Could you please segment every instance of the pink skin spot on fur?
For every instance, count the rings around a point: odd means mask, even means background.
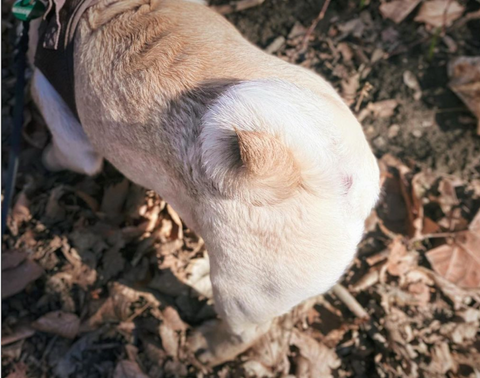
[[[343,182],[345,189],[345,194],[347,194],[351,188],[353,184],[353,180],[352,176],[345,176],[347,177],[343,177]]]

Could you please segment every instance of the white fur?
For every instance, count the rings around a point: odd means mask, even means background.
[[[357,140],[343,138],[337,123],[338,111],[329,103],[308,91],[278,80],[259,80],[236,85],[220,98],[205,116],[204,125],[200,138],[202,142],[202,160],[207,173],[221,188],[228,169],[229,144],[225,144],[225,132],[233,133],[234,129],[249,131],[262,131],[276,136],[290,148],[304,170],[302,174],[310,191],[304,190],[278,206],[254,207],[245,200],[245,193],[239,193],[236,198],[207,203],[201,212],[205,218],[201,232],[207,243],[211,257],[212,281],[219,312],[239,329],[248,328],[245,324],[262,324],[286,312],[296,304],[310,297],[326,291],[336,282],[352,259],[362,234],[365,208],[371,209],[378,196],[378,183],[368,184],[369,177],[378,176],[378,169],[363,135]],[[352,185],[346,188],[344,176],[352,177]],[[356,204],[354,199],[362,197],[367,201],[363,205]],[[357,127],[355,118],[348,119]],[[360,155],[351,151],[366,151]]]
[[[67,169],[89,175],[93,175],[101,171],[103,164],[103,159],[93,148],[84,131],[82,126],[74,116],[70,109],[42,73],[35,68],[32,80],[32,95],[38,107],[42,110],[42,114],[52,134],[52,143],[45,149],[43,156],[44,165],[51,170],[60,170]]]

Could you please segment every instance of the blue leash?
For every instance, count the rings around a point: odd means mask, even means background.
[[[19,160],[21,137],[21,133],[24,120],[24,95],[25,81],[26,59],[26,53],[28,48],[29,32],[29,21],[23,21],[23,25],[22,34],[19,42],[16,63],[16,72],[17,80],[15,86],[15,102],[13,114],[13,131],[12,129],[9,157],[8,172],[1,212],[1,235],[4,236],[11,201],[14,193]]]

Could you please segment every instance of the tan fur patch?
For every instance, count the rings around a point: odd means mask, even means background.
[[[258,132],[242,131],[236,130],[236,134],[238,139],[240,155],[243,165],[246,170],[248,179],[251,180],[255,187],[260,187],[264,190],[270,191],[270,197],[276,201],[282,200],[292,196],[294,192],[301,184],[301,171],[293,155],[292,151],[279,141],[276,137],[263,132]]]

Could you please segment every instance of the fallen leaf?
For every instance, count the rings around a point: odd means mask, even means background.
[[[285,43],[285,37],[281,36],[279,36],[274,40],[265,48],[265,52],[269,54],[273,54],[279,50],[281,48],[282,48]]]
[[[480,217],[480,210],[470,225],[470,230],[453,233],[453,242],[435,248],[426,253],[427,258],[435,271],[449,281],[461,287],[468,288],[480,288],[480,232],[478,225]]]
[[[59,311],[54,311],[46,314],[32,323],[32,327],[40,331],[51,333],[67,338],[72,339],[76,337],[78,333],[80,324],[80,320],[76,314]]]
[[[446,376],[448,371],[456,371],[456,364],[452,357],[448,344],[445,342],[441,343],[433,346],[432,355],[432,361],[429,365],[428,371],[432,374],[440,374]]]
[[[14,328],[11,332],[7,334],[2,332],[1,340],[1,344],[2,346],[14,343],[15,342],[28,338],[35,334],[35,331],[31,326],[23,324]]]
[[[342,56],[344,64],[345,63],[350,62],[352,59],[354,55],[354,54],[352,50],[349,45],[345,42],[340,42],[336,47]]]
[[[151,304],[151,307],[155,308],[160,306],[160,304],[151,293],[136,290],[129,287],[118,282],[115,282],[110,285],[109,296],[93,315],[81,325],[81,331],[84,332],[97,328],[107,322],[133,320],[134,317],[140,314],[132,311],[132,304],[142,299]]]
[[[64,219],[66,212],[65,210],[59,203],[60,198],[64,195],[65,191],[65,187],[61,185],[52,189],[45,209],[45,215],[50,222],[54,222],[59,221]]]
[[[352,35],[357,38],[361,38],[364,30],[365,30],[366,26],[362,19],[359,17],[337,25],[337,26],[341,33],[342,34],[336,38],[339,39],[343,39],[350,35]]]
[[[106,187],[104,191],[103,197],[101,202],[100,211],[106,214],[111,218],[118,217],[119,214],[121,214],[123,206],[125,203],[129,189],[129,181],[125,178],[119,183]]]
[[[438,202],[442,209],[443,213],[447,215],[451,213],[452,207],[458,206],[460,202],[457,197],[455,189],[459,183],[451,179],[444,177],[439,183],[438,191],[440,192],[440,196],[438,198]]]
[[[53,372],[60,378],[69,378],[73,372],[80,371],[83,364],[85,363],[82,354],[98,340],[101,335],[102,330],[96,330],[98,331],[91,332],[82,337],[71,345],[71,347],[63,354],[54,367]]]
[[[23,190],[18,196],[12,210],[11,215],[13,221],[17,227],[22,223],[27,221],[31,218],[31,214],[29,208],[30,202]]]
[[[14,371],[7,375],[5,378],[28,378],[27,373],[27,366],[22,362],[18,362],[20,363],[15,364]]]
[[[434,27],[450,27],[454,21],[461,17],[465,9],[462,5],[455,1],[449,0],[434,0],[432,1],[427,1],[423,3],[415,19],[418,22],[422,22]]]
[[[390,19],[398,24],[404,20],[415,8],[419,4],[421,0],[392,0],[394,1],[386,2],[382,3],[379,8],[380,12],[384,18]]]
[[[44,272],[42,268],[35,262],[27,259],[16,267],[2,271],[2,275],[1,279],[2,285],[2,299],[7,298],[24,290],[28,284],[34,281],[42,276]]]
[[[97,200],[87,193],[81,190],[75,190],[75,194],[86,203],[93,212],[97,212],[99,209],[99,204]]]
[[[150,378],[143,373],[137,363],[133,361],[127,360],[123,360],[118,363],[113,374],[113,378]]]
[[[422,96],[422,91],[419,83],[416,77],[411,71],[407,70],[405,70],[403,76],[403,80],[405,85],[414,91],[414,96],[413,94],[414,99],[418,101]]]
[[[390,246],[390,253],[388,257],[386,265],[386,269],[388,273],[394,276],[400,277],[404,275],[414,267],[417,265],[417,255],[412,251],[408,251],[404,243],[399,238],[395,238]]]
[[[335,351],[328,348],[311,337],[304,333],[300,332],[296,329],[293,329],[292,335],[290,343],[298,348],[301,356],[306,359],[306,363],[308,372],[304,377],[332,377],[331,370],[339,367],[341,363]]]
[[[351,76],[346,79],[342,80],[341,84],[342,90],[342,97],[347,104],[350,105],[355,101],[356,95],[359,88],[359,81],[360,77],[359,74],[354,74],[356,75]]]
[[[184,283],[180,281],[174,273],[169,269],[163,269],[160,271],[156,271],[154,277],[148,286],[164,294],[176,297],[181,295],[185,293],[188,287]]]
[[[367,109],[371,111],[375,117],[384,118],[392,117],[397,106],[398,106],[398,102],[394,99],[390,99],[368,104]]]
[[[174,308],[169,306],[162,312],[162,322],[159,328],[159,332],[161,337],[163,347],[167,354],[171,356],[176,360],[179,356],[179,349],[182,338],[184,339],[184,335],[180,335],[185,332],[187,328],[186,324],[181,320],[177,312]]]
[[[477,118],[478,122],[477,127],[477,132],[480,136],[480,57],[469,57],[464,56],[455,58],[449,62],[448,68],[448,72],[450,79],[449,86],[452,90],[467,106]]]

